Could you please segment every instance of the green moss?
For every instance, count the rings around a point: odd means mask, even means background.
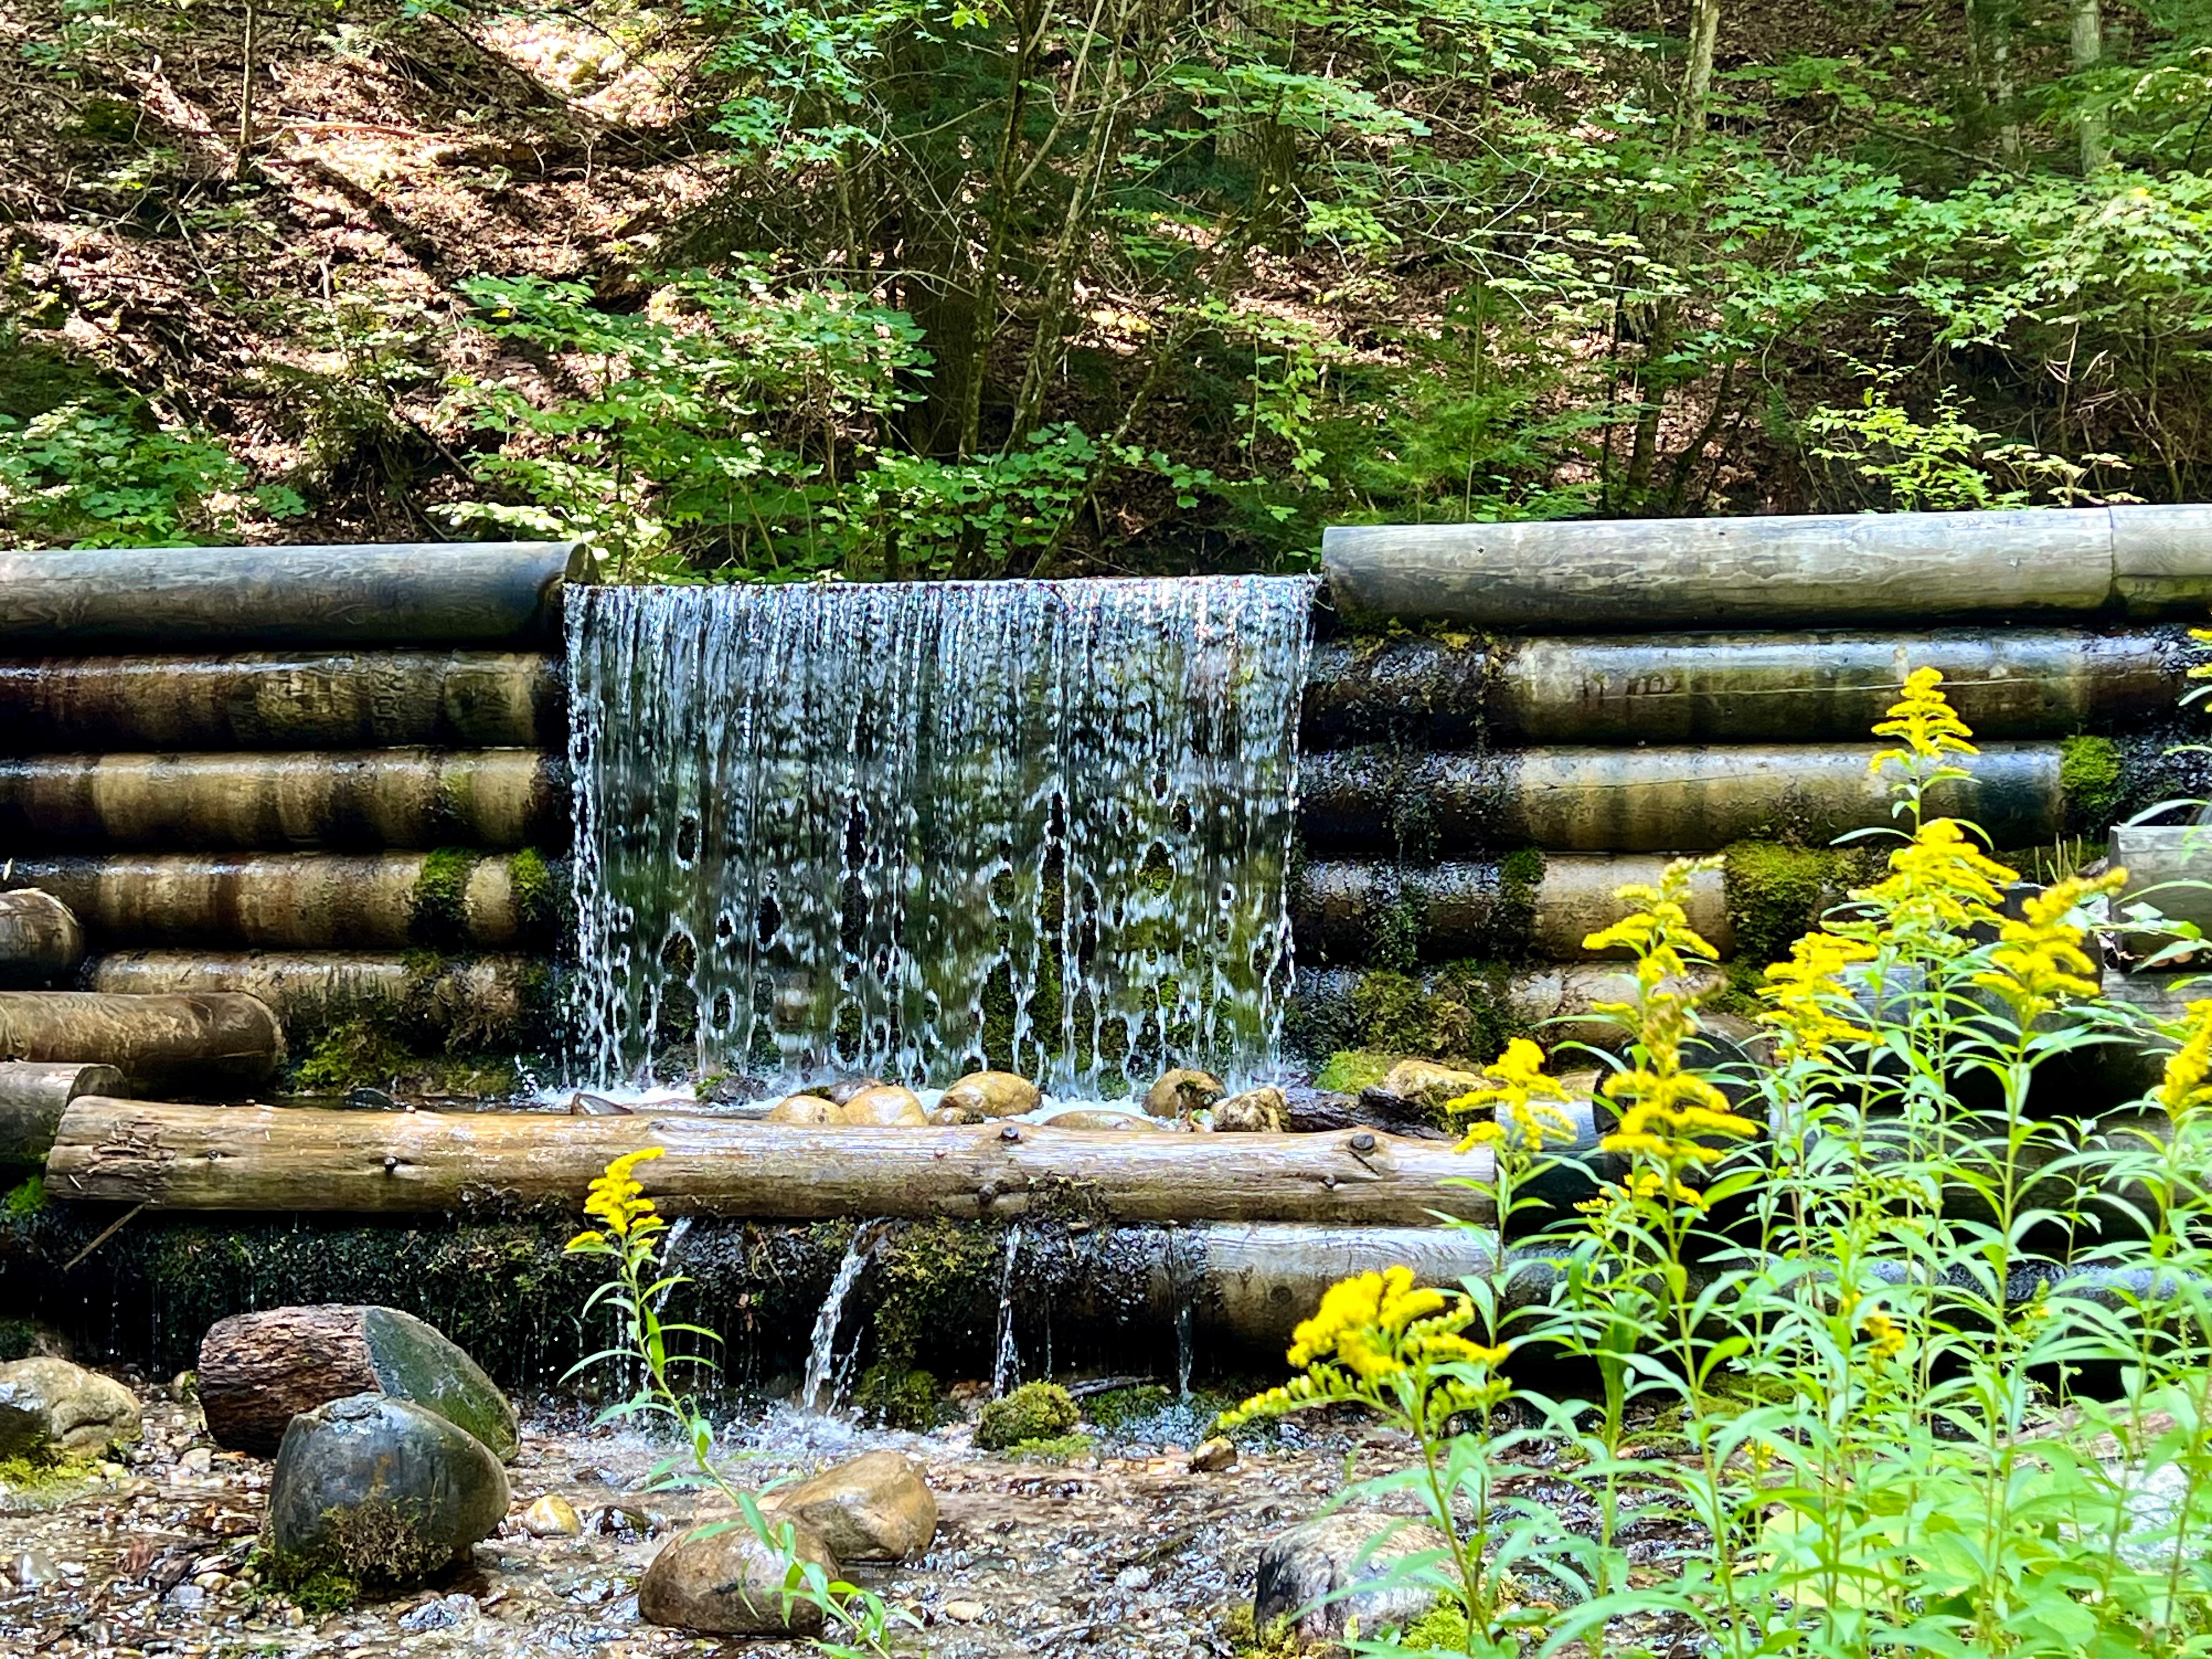
[[[975,1444],[983,1450],[1006,1450],[1028,1442],[1054,1440],[1070,1432],[1079,1419],[1079,1408],[1066,1389],[1052,1382],[1039,1381],[1024,1384],[1005,1396],[984,1405],[975,1431]]]
[[[1822,912],[1844,881],[1843,859],[1832,850],[1801,848],[1769,842],[1742,842],[1728,848],[1724,855],[1725,903],[1735,944],[1735,959],[1730,972],[1730,991],[1742,994],[1755,987],[1767,965],[1787,959],[1791,944],[1817,926]]]
[[[915,1431],[926,1431],[945,1419],[945,1407],[937,1378],[929,1371],[880,1359],[862,1373],[853,1399],[862,1414],[884,1426]]]
[[[470,878],[481,856],[465,848],[446,848],[427,854],[410,897],[410,936],[419,945],[434,949],[452,949],[466,945],[471,936],[466,896]]]
[[[267,1551],[256,1551],[248,1564],[258,1566],[264,1582],[283,1591],[308,1615],[318,1618],[349,1610],[360,1599],[362,1589],[359,1580],[325,1563],[282,1557]]]
[[[46,1351],[44,1340],[45,1334],[35,1321],[10,1317],[0,1320],[0,1364],[33,1356]],[[0,1472],[0,1480],[6,1479],[4,1472]]]
[[[1171,1405],[1176,1396],[1164,1385],[1141,1384],[1103,1392],[1090,1398],[1085,1413],[1093,1425],[1109,1432],[1156,1414]]]
[[[2108,825],[2120,804],[2124,787],[2121,749],[2112,739],[2099,736],[2076,735],[2062,741],[2060,777],[2069,827],[2077,832],[2094,832]]]
[[[959,1325],[963,1316],[988,1299],[995,1306],[996,1280],[1006,1241],[1000,1230],[938,1218],[910,1224],[889,1234],[877,1247],[871,1272],[879,1294],[872,1324],[878,1364],[909,1364],[928,1334]]]
[[[1382,1051],[1366,1049],[1347,1049],[1334,1051],[1315,1080],[1315,1087],[1334,1093],[1356,1094],[1364,1088],[1380,1084],[1399,1056]]]
[[[44,1454],[21,1454],[0,1461],[0,1488],[16,1492],[50,1492],[88,1480],[97,1472],[98,1458],[82,1454],[55,1455],[50,1452]]]
[[[1415,1651],[1433,1650],[1449,1653],[1463,1653],[1468,1650],[1468,1621],[1463,1608],[1442,1602],[1403,1628],[1395,1645]]]
[[[1425,980],[1404,973],[1377,971],[1364,975],[1352,994],[1352,1028],[1356,1048],[1374,1054],[1446,1060],[1494,1057],[1512,1038],[1528,1034],[1527,1024],[1514,1012],[1510,995],[1510,967],[1497,962],[1465,961],[1447,965]]]
[[[363,1084],[376,1087],[389,1083],[410,1064],[413,1057],[386,1028],[359,1018],[337,1023],[321,1033],[295,1072],[294,1086],[307,1092],[338,1092]]]
[[[1075,1458],[1091,1455],[1097,1451],[1097,1443],[1091,1436],[1080,1432],[1071,1432],[1055,1437],[1024,1440],[1006,1449],[1006,1455],[1018,1461],[1054,1463],[1065,1463]]]
[[[1500,861],[1498,915],[1492,932],[1501,954],[1517,959],[1525,957],[1534,939],[1536,904],[1547,866],[1542,850],[1531,846],[1511,853]]]
[[[1230,1607],[1222,1617],[1220,1632],[1237,1659],[1303,1659],[1308,1650],[1296,1635],[1290,1618],[1286,1615],[1273,1620],[1264,1632],[1256,1629],[1253,1607],[1248,1603],[1240,1603]]]
[[[509,879],[515,910],[527,936],[536,939],[548,939],[556,935],[565,900],[562,883],[544,858],[535,849],[526,849],[512,855],[508,861]]]
[[[33,1173],[7,1191],[4,1197],[0,1197],[0,1212],[15,1217],[33,1216],[46,1206],[47,1194],[42,1174]]]

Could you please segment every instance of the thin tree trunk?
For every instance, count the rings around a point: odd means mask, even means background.
[[[239,121],[234,154],[234,177],[241,181],[246,177],[250,151],[253,143],[253,89],[257,63],[258,13],[253,0],[247,0],[244,17],[243,64],[241,77]]]
[[[2071,0],[2069,14],[2069,36],[2073,69],[2078,73],[2094,68],[2102,59],[2100,0]],[[2106,123],[2102,114],[2085,109],[2076,116],[2081,171],[2086,177],[2110,164],[2112,157]]]

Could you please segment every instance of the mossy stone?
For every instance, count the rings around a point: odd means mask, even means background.
[[[2060,778],[2069,828],[2079,832],[2099,830],[2109,824],[2120,805],[2124,794],[2123,758],[2119,745],[2109,738],[2079,734],[2061,742]]]
[[[386,1394],[426,1407],[471,1435],[503,1462],[512,1460],[520,1449],[519,1422],[513,1405],[476,1362],[434,1327],[400,1310],[373,1305],[363,1311],[362,1329],[374,1372]]]
[[[984,1450],[1006,1450],[1027,1442],[1051,1441],[1073,1430],[1081,1415],[1074,1401],[1064,1388],[1041,1380],[1019,1386],[1004,1397],[985,1404],[975,1431],[975,1445]]]

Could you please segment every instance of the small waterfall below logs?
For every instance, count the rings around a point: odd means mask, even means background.
[[[1290,975],[1285,878],[1293,830],[1298,713],[1314,583],[1304,578],[1229,577],[1151,580],[580,589],[567,603],[575,797],[579,1069],[609,1085],[677,1069],[750,1072],[782,1082],[864,1072],[921,1085],[988,1063],[1024,1073],[1058,1093],[1117,1093],[1172,1059],[1247,1075],[1273,1057]]]
[[[857,1228],[836,1269],[815,1323],[799,1396],[799,1406],[805,1411],[832,1409],[836,1404],[834,1389],[828,1399],[823,1398],[836,1362],[836,1345],[846,1303],[886,1224],[874,1220]]]

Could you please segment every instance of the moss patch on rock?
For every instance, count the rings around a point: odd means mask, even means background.
[[[1384,1050],[1364,1049],[1340,1049],[1332,1052],[1315,1079],[1315,1087],[1334,1093],[1356,1094],[1382,1081],[1398,1057]]]
[[[1039,1380],[1021,1385],[1003,1397],[986,1403],[979,1417],[974,1436],[975,1446],[984,1450],[1006,1450],[1030,1443],[1056,1440],[1075,1428],[1081,1414],[1073,1399],[1063,1387]]]
[[[945,1418],[945,1403],[936,1377],[927,1370],[880,1359],[862,1373],[854,1395],[854,1404],[866,1418],[884,1426],[918,1432],[934,1427]]]

